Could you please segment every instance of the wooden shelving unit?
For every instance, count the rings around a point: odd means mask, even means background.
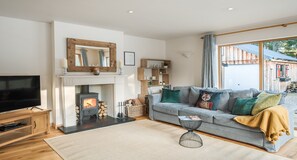
[[[50,125],[49,118],[49,114],[50,110],[35,111],[29,110],[20,110],[22,111],[18,111],[5,113],[0,114],[0,126],[3,126],[14,123],[20,123],[21,125],[14,127],[4,131],[0,131],[0,147],[31,137],[38,134],[45,133],[49,133]]]
[[[148,89],[149,87],[158,86],[169,85],[170,83],[169,77],[170,75],[169,71],[171,67],[171,62],[170,60],[156,59],[141,59],[141,65],[138,69],[138,79],[141,83],[141,93],[139,96],[140,101],[143,103],[145,103],[145,97],[148,93]]]

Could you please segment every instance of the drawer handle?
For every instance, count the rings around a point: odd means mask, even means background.
[[[34,130],[36,127],[36,121],[34,121]]]

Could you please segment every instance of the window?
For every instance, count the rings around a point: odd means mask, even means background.
[[[221,54],[221,65],[222,87],[224,88],[228,88],[236,90],[251,88],[259,88],[259,63],[258,48],[257,44],[240,44],[238,45],[224,46],[220,48]]]
[[[289,71],[289,65],[276,64],[276,78],[285,78],[289,77],[289,73],[288,75]]]
[[[220,88],[240,89],[244,89],[251,88],[261,89],[273,91],[285,91],[290,84],[297,81],[297,38],[293,38],[295,39],[291,39],[268,41],[264,41],[253,43],[239,44],[233,45],[219,46],[220,62],[219,70],[220,72]]]

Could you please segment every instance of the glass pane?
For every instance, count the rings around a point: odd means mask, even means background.
[[[264,88],[265,90],[276,91],[284,91],[288,90],[289,91],[291,90],[296,92],[297,89],[293,86],[297,80],[297,39],[289,39],[291,40],[287,40],[269,41],[264,43],[264,50],[263,48],[264,54]]]
[[[258,44],[240,44],[238,45],[233,45],[221,47],[221,62],[222,60],[221,68],[222,82],[223,88],[230,89],[239,90],[253,88],[259,89],[259,59],[258,57],[259,53],[259,49]]]

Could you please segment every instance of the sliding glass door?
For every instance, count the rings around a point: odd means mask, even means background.
[[[297,38],[292,39],[278,40],[269,41],[265,41],[254,43],[241,44],[224,46],[219,46],[220,64],[219,68],[220,74],[220,84],[221,88],[227,88],[236,90],[243,89],[254,88],[263,90],[276,91],[287,91],[291,90],[297,92]]]
[[[251,44],[244,44],[225,46],[220,47],[221,63],[221,82],[222,88],[225,88],[237,90],[250,88],[254,88],[259,89],[259,49],[258,44],[254,44],[250,43]]]
[[[265,90],[276,91],[285,91],[290,88],[291,84],[297,81],[297,39],[290,39],[288,40],[283,40],[267,41],[263,43],[264,45],[263,54],[264,52],[264,88]]]

